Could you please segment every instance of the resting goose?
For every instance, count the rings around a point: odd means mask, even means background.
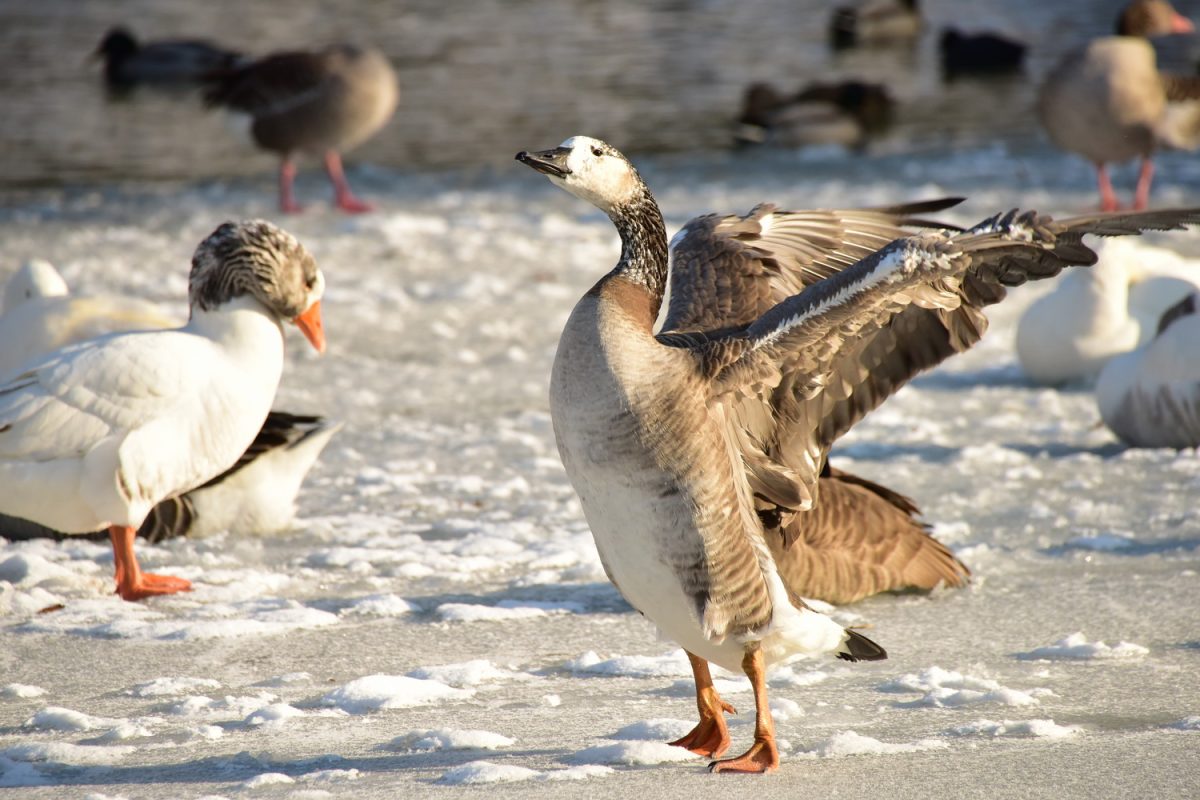
[[[340,154],[364,142],[380,130],[393,116],[399,97],[397,78],[386,56],[374,49],[338,43],[321,50],[276,53],[212,77],[206,96],[207,103],[249,116],[251,137],[259,147],[280,154],[279,190],[281,210],[288,213],[301,211],[293,196],[296,155],[303,153],[321,156],[334,189],[336,207],[351,213],[367,212],[374,207],[354,196],[345,177]]]
[[[1171,251],[1115,240],[1105,243],[1099,262],[1089,270],[1074,270],[1062,276],[1054,290],[1030,304],[1017,321],[1015,344],[1016,355],[1024,373],[1036,384],[1050,386],[1094,380],[1111,357],[1130,351],[1152,338],[1160,316],[1169,307],[1200,288],[1200,265],[1188,264]]]
[[[128,90],[140,85],[173,86],[198,86],[211,72],[233,68],[246,58],[241,54],[204,40],[194,39],[178,39],[141,42],[126,28],[114,27],[107,32],[94,53],[105,60],[105,79],[109,88],[116,91]]]
[[[26,366],[0,385],[0,512],[62,531],[108,530],[113,547],[118,594],[127,601],[189,589],[188,580],[142,572],[132,549],[136,530],[158,502],[198,486],[230,467],[247,449],[267,416],[283,369],[283,321],[294,321],[318,351],[325,349],[320,306],[325,281],[311,256],[291,235],[262,220],[223,224],[196,248],[189,280],[190,320],[182,328],[114,334],[66,347]]]
[[[1179,114],[1172,112],[1176,103],[1200,99],[1200,77],[1159,73],[1154,48],[1146,37],[1161,33],[1193,31],[1195,27],[1164,0],[1136,0],[1123,15],[1119,35],[1096,39],[1083,49],[1067,54],[1043,81],[1037,98],[1038,117],[1056,146],[1083,156],[1095,165],[1103,210],[1117,210],[1118,204],[1107,170],[1107,164],[1141,158],[1141,165],[1133,202],[1134,209],[1147,207],[1154,168],[1152,157],[1159,145],[1193,149],[1200,144],[1200,123],[1195,112]]]
[[[1183,448],[1200,446],[1200,348],[1200,294],[1193,293],[1164,313],[1155,336],[1148,344],[1132,352],[1115,357],[1105,366],[1097,382],[1096,397],[1102,420],[1123,442],[1135,447],[1160,447]]]
[[[901,226],[919,212],[944,208],[949,202],[860,211],[780,212],[765,204],[742,217],[703,216],[689,221],[668,247],[662,215],[648,188],[627,158],[603,141],[577,135],[551,150],[518,153],[516,158],[607,213],[621,235],[621,260],[575,305],[560,339],[551,378],[550,405],[560,456],[585,513],[606,573],[627,600],[688,652],[696,680],[699,725],[675,743],[706,756],[719,756],[730,744],[723,713],[731,709],[713,688],[708,663],[745,671],[753,687],[756,711],[754,743],[742,756],[713,763],[714,772],[765,772],[780,763],[765,684],[765,667],[803,653],[831,652],[849,660],[885,658],[884,648],[805,606],[776,559],[787,557],[786,535],[793,518],[821,507],[820,476],[829,448],[838,437],[913,375],[978,341],[987,324],[981,308],[1004,298],[1007,286],[1054,274],[1068,264],[1091,264],[1096,256],[1080,242],[1086,232],[1112,235],[1200,222],[1200,210],[1075,218],[1060,222],[1032,213],[998,215],[963,233],[942,229],[910,236]],[[652,332],[666,288],[669,257],[673,264],[669,308],[660,334]]]
[[[768,83],[754,83],[745,90],[741,112],[735,133],[735,141],[740,144],[771,144],[787,147],[833,144],[849,147],[863,147],[870,138],[886,130],[894,117],[895,102],[884,85],[851,80],[837,83],[813,83],[792,95],[785,95]]]
[[[71,296],[68,285],[51,263],[34,258],[23,264],[13,275],[5,286],[0,326],[0,379],[30,360],[72,343],[118,331],[176,327],[180,321],[165,314],[154,304],[135,298],[116,295]]]

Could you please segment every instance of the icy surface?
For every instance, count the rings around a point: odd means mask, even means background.
[[[107,542],[0,542],[0,784],[34,800],[101,796],[159,800],[207,797],[462,798],[588,797],[653,799],[712,795],[706,760],[664,745],[696,724],[688,658],[627,606],[607,581],[555,447],[545,392],[558,335],[573,304],[615,261],[619,248],[608,218],[516,164],[495,174],[360,171],[361,190],[381,206],[375,215],[342,217],[318,202],[296,218],[275,214],[272,180],[21,192],[0,209],[0,281],[26,257],[49,258],[78,292],[127,292],[183,316],[188,262],[195,244],[224,219],[265,215],[298,235],[325,269],[328,352],[318,359],[288,327],[288,362],[277,406],[345,421],[305,483],[293,529],[263,540],[231,536],[139,546],[144,567],[193,580],[194,592],[132,604],[112,597],[112,556]],[[1200,459],[1194,451],[1125,450],[1100,426],[1090,391],[1037,389],[1024,381],[1013,358],[1012,323],[1046,282],[1010,290],[978,347],[912,382],[837,444],[833,463],[907,493],[975,575],[967,589],[877,598],[830,611],[883,645],[889,660],[855,664],[819,658],[771,668],[767,680],[784,758],[778,777],[753,783],[762,800],[827,795],[830,787],[885,786],[888,797],[1185,797],[1200,783],[1196,746],[1200,661]],[[1056,155],[995,147],[930,157],[868,159],[787,155],[638,158],[673,231],[697,213],[746,211],[763,199],[788,207],[849,207],[952,194],[970,199],[941,217],[963,225],[1018,204],[1065,217],[1091,208],[1094,190],[1089,166]],[[1154,203],[1183,206],[1200,198],[1200,161],[1164,153]],[[740,713],[730,717],[731,755],[746,750],[753,734],[753,701],[743,676],[714,670],[718,688]],[[1143,240],[1195,259],[1200,233],[1168,232]],[[576,131],[558,131],[525,146],[546,147]],[[313,175],[301,194],[316,198],[325,186]]]

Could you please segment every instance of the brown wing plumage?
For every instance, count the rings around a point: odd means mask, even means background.
[[[770,521],[780,519],[778,515],[763,515],[768,544],[785,585],[797,594],[837,604],[853,602],[884,591],[929,591],[940,585],[959,587],[966,584],[971,571],[928,532],[928,528],[916,518],[917,508],[909,498],[853,474],[829,467],[820,480],[820,501],[811,512],[796,515],[782,527],[771,528]]]
[[[925,234],[902,240],[773,307],[750,325],[709,335],[697,350],[708,362],[717,392],[730,392],[741,429],[735,433],[746,455],[752,485],[758,497],[789,511],[812,508],[818,490],[817,479],[830,445],[866,413],[919,372],[972,345],[987,327],[982,308],[1003,299],[1007,287],[1051,276],[1070,265],[1091,265],[1097,256],[1081,242],[1084,234],[1123,235],[1200,223],[1200,209],[1090,215],[1059,221],[1034,213],[998,215],[959,235]],[[857,291],[884,261],[899,256],[917,259],[904,283]],[[933,261],[946,262],[933,270]]]

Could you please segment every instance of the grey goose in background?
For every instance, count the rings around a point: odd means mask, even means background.
[[[675,744],[714,758],[730,745],[723,714],[731,709],[714,689],[707,662],[745,671],[753,687],[756,711],[755,741],[746,754],[712,764],[714,772],[773,771],[780,763],[766,691],[765,667],[801,653],[833,652],[849,660],[885,658],[882,647],[805,606],[775,559],[787,556],[787,526],[822,503],[820,477],[832,443],[915,374],[976,343],[987,327],[983,308],[1004,298],[1007,286],[1056,274],[1067,265],[1095,263],[1095,254],[1081,242],[1084,234],[1119,235],[1200,223],[1200,209],[1079,217],[1058,222],[1032,212],[997,215],[964,232],[946,227],[911,235],[901,225],[931,226],[912,215],[949,206],[953,200],[861,211],[782,212],[761,205],[744,217],[701,216],[688,222],[668,246],[662,215],[647,186],[627,158],[603,141],[577,135],[552,150],[516,155],[553,183],[605,211],[621,235],[621,260],[576,304],[561,336],[551,378],[551,413],[560,455],[584,510],[606,573],[627,600],[688,652],[695,678],[699,724]],[[660,334],[653,330],[667,286],[670,258],[671,300]]]
[[[243,54],[202,39],[170,39],[141,42],[125,27],[113,27],[104,36],[93,55],[104,60],[104,76],[108,88],[116,93],[122,93],[139,86],[170,87],[198,87],[210,74],[235,67],[247,59]]]
[[[1164,0],[1136,0],[1121,14],[1120,35],[1097,39],[1081,49],[1067,54],[1045,78],[1038,92],[1037,107],[1039,119],[1056,146],[1087,158],[1096,168],[1102,211],[1119,208],[1106,165],[1141,158],[1141,165],[1132,208],[1147,208],[1153,174],[1153,153],[1162,145],[1194,150],[1200,143],[1200,84],[1200,76],[1164,74],[1158,68],[1154,48],[1146,36],[1193,31],[1195,27]]]
[[[163,500],[155,506],[137,531],[138,537],[154,543],[177,537],[204,538],[225,531],[241,536],[261,536],[285,530],[294,518],[297,493],[303,480],[325,446],[342,425],[317,416],[299,415],[272,410],[252,444],[232,467],[202,485],[183,494]],[[0,514],[0,538],[15,540],[38,538],[62,539],[79,536],[99,540],[108,538],[107,532],[65,533],[29,521]]]
[[[1100,373],[1096,388],[1097,403],[1103,421],[1116,436],[1132,447],[1200,448],[1200,313],[1200,294],[1193,293],[1163,313],[1154,339],[1138,349],[1111,359]]]
[[[321,157],[334,188],[336,207],[353,214],[372,210],[372,206],[354,195],[346,180],[340,154],[364,142],[379,131],[391,119],[400,97],[396,74],[387,58],[379,50],[337,43],[321,50],[274,53],[239,67],[210,75],[206,103],[249,116],[251,137],[259,147],[280,155],[279,194],[281,211],[291,213],[301,210],[293,195],[296,156],[302,153]]]

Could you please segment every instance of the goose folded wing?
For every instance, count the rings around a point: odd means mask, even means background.
[[[321,54],[305,52],[285,52],[272,55],[251,63],[214,76],[205,95],[206,103],[261,117],[267,117],[286,113],[307,105],[340,87],[342,79],[328,70]]]

